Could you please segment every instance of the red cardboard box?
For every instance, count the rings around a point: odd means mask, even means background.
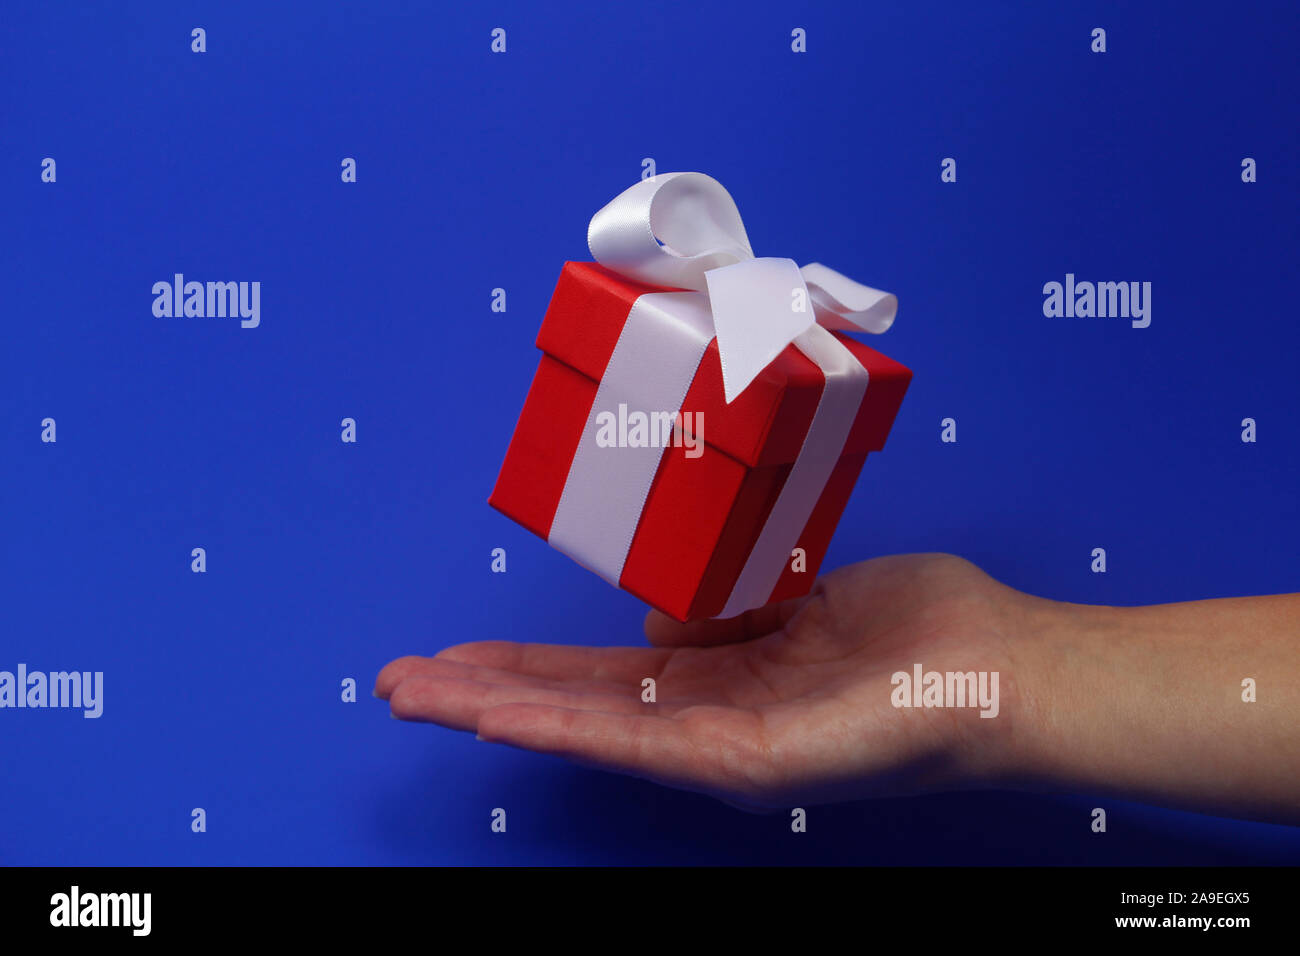
[[[618,586],[680,621],[716,617],[724,605],[803,444],[822,393],[825,378],[819,368],[791,344],[729,405],[725,401],[716,339],[710,343],[684,401],[682,412],[702,412],[708,425],[698,457],[688,458],[684,447],[665,447],[618,581]],[[564,267],[535,344],[544,352],[488,503],[541,537],[547,538],[602,376],[635,300],[644,293],[671,291],[630,280],[595,263],[568,262]],[[773,602],[808,593],[868,452],[882,449],[912,375],[908,368],[842,334],[833,333],[870,374],[867,391],[842,452],[797,544],[806,552],[806,570],[797,571],[788,563],[768,601]]]

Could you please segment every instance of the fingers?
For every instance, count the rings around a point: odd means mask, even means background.
[[[578,763],[646,778],[669,786],[708,793],[750,810],[754,778],[748,771],[762,767],[765,755],[754,750],[753,715],[728,707],[720,708],[683,698],[667,709],[642,701],[640,681],[549,678],[438,658],[402,657],[386,667],[376,683],[376,694],[389,698],[392,715],[400,719],[435,723],[457,730],[477,732],[481,739],[563,756]],[[468,657],[530,667],[551,673],[577,670],[582,673],[618,672],[609,655],[520,655],[514,647],[500,643],[457,648]],[[643,663],[658,661],[665,651],[628,649],[640,675]],[[551,648],[586,652],[588,648]]]
[[[537,704],[560,708],[626,714],[646,712],[650,708],[631,689],[624,695],[560,689],[524,684],[507,684],[457,677],[416,675],[405,678],[390,694],[391,714],[398,719],[436,723],[456,730],[471,731],[476,729],[482,716],[492,708],[507,704]]]
[[[588,647],[546,644],[528,644],[504,641],[482,641],[453,646],[439,653],[437,659],[489,667],[537,677],[564,680],[595,680],[640,682],[644,677],[657,677],[671,656],[671,650],[625,647]]]
[[[634,682],[606,680],[562,680],[538,677],[497,668],[467,664],[440,657],[426,657],[412,656],[397,659],[383,668],[377,678],[373,695],[387,700],[403,681],[415,676],[471,679],[496,684],[542,687],[563,690],[621,694]]]
[[[409,656],[393,660],[380,671],[374,690],[375,696],[386,699],[404,679],[417,674],[452,676],[464,676],[452,672],[456,665],[491,668],[502,674],[511,673],[519,676],[561,681],[582,681],[639,685],[645,677],[658,677],[672,652],[641,648],[592,648],[496,641],[484,641],[453,646],[432,657]]]
[[[492,707],[510,703],[534,703],[567,708],[632,714],[655,710],[641,700],[642,678],[659,675],[670,652],[641,648],[595,648],[518,644],[511,642],[481,642],[452,647],[435,657],[403,657],[388,664],[377,677],[375,695],[389,700],[394,718],[430,722],[461,730],[474,730],[481,715]]]
[[[637,776],[680,789],[718,793],[735,793],[735,782],[724,779],[722,767],[732,762],[710,757],[688,731],[684,723],[664,716],[573,709],[540,703],[512,703],[490,708],[480,717],[477,728],[480,739],[559,756],[589,766]]]
[[[741,642],[764,636],[782,628],[808,600],[808,595],[748,611],[735,617],[723,619],[710,619],[681,623],[656,610],[649,611],[644,624],[646,636],[651,644],[659,647],[710,646]]]
[[[377,698],[388,700],[395,689],[406,677],[413,673],[417,673],[434,659],[412,655],[399,658],[392,661],[383,667],[379,673],[372,693]]]

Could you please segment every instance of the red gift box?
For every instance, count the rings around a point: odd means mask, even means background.
[[[722,611],[804,444],[826,383],[820,367],[790,344],[729,404],[725,400],[717,338],[710,342],[682,403],[683,414],[701,413],[708,426],[693,458],[681,444],[664,448],[617,581],[618,586],[680,621],[714,617]],[[604,373],[636,300],[644,294],[664,292],[593,263],[568,262],[564,267],[536,341],[543,354],[489,502],[495,508],[547,540]],[[768,599],[770,603],[808,593],[868,452],[882,449],[912,375],[908,368],[846,336],[833,331],[834,338],[868,371],[868,386],[843,448],[795,546],[806,552],[802,570],[789,559]]]

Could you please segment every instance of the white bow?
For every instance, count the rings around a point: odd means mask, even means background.
[[[858,283],[821,264],[811,263],[801,268],[790,258],[755,258],[734,200],[719,182],[703,173],[664,173],[631,186],[592,216],[588,231],[588,245],[596,262],[629,277],[654,285],[708,292],[720,356],[726,403],[732,402],[786,347],[815,323],[829,329],[882,333],[890,327],[898,309],[896,296]]]

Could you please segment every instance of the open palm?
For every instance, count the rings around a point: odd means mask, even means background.
[[[403,657],[387,665],[378,677],[375,694],[390,701],[393,716],[476,732],[481,739],[567,757],[579,763],[640,776],[672,787],[704,792],[746,809],[760,809],[967,785],[996,771],[998,754],[1014,719],[1008,697],[1017,693],[1012,642],[1036,600],[995,582],[969,562],[949,555],[910,555],[865,561],[820,578],[810,596],[726,620],[679,624],[653,611],[645,623],[652,647],[588,647],[489,641],[452,646],[431,658]],[[891,703],[891,675],[919,664],[927,670],[1002,672],[1000,720],[980,720],[975,709],[896,709]],[[642,700],[646,677],[654,680],[654,702]]]

